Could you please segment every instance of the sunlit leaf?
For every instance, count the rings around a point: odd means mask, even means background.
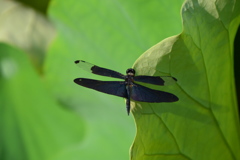
[[[41,70],[41,65],[42,65],[47,48],[54,35],[55,31],[53,25],[48,21],[46,17],[31,8],[25,6],[20,3],[15,1],[1,0],[0,3],[0,42],[4,42],[10,44],[19,48],[25,51],[29,56],[33,62],[33,63],[38,70]]]
[[[187,0],[182,9],[183,25],[183,32],[179,35],[168,38],[154,46],[143,54],[137,61],[134,66],[139,74],[147,74],[160,75],[167,74],[176,77],[178,80],[177,84],[169,87],[161,87],[161,89],[177,95],[180,100],[174,103],[161,103],[157,104],[141,103],[136,103],[134,116],[137,126],[137,135],[131,151],[131,157],[135,160],[153,160],[184,159],[204,160],[221,159],[221,160],[240,159],[240,154],[239,119],[237,109],[233,71],[233,42],[236,31],[240,21],[240,8],[239,1],[230,0],[217,0],[219,1],[207,0],[200,1],[194,0]],[[154,73],[150,72],[155,69]]]

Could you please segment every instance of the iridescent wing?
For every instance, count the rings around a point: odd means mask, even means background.
[[[76,60],[75,63],[76,64],[81,68],[91,73],[103,76],[111,77],[115,78],[124,79],[125,77],[124,75],[118,72],[108,69],[100,67],[90,63],[86,62],[82,60]]]
[[[139,75],[141,76],[136,76],[134,77],[134,81],[147,83],[157,85],[169,85],[174,83],[178,80],[176,78],[169,76],[149,76]]]
[[[125,86],[125,82],[121,81],[102,81],[90,79],[82,78],[73,79],[75,80],[73,81],[79,85],[92,89],[97,90],[97,91],[113,95],[125,98],[129,97],[127,95],[126,87]]]
[[[135,84],[132,87],[132,91],[130,96],[131,98],[132,99],[136,101],[147,102],[174,102],[179,100],[178,97],[173,94],[167,92],[156,90],[151,89],[138,84],[133,83]]]

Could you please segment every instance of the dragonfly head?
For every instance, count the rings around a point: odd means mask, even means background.
[[[135,74],[135,70],[131,68],[130,68],[126,70],[126,74],[129,75],[130,75],[134,76]]]

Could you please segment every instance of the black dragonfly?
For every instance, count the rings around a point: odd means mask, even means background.
[[[126,72],[127,75],[124,75],[118,72],[109,69],[103,68],[81,60],[76,60],[75,63],[81,68],[94,74],[99,75],[116,78],[122,79],[125,81],[101,81],[92,79],[82,78],[78,78],[74,79],[74,82],[82,86],[96,90],[105,93],[125,98],[126,100],[126,107],[128,115],[130,111],[130,101],[131,99],[135,101],[156,103],[163,102],[175,102],[179,100],[178,97],[173,94],[167,92],[151,89],[134,82],[142,82],[157,85],[161,85],[162,87],[166,83],[165,79],[176,82],[177,80],[176,78],[169,76],[149,76],[143,75],[135,76],[135,70],[131,68],[127,69]]]

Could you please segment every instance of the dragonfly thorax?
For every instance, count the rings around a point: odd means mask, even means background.
[[[134,80],[133,77],[135,76],[131,75],[129,75],[129,74],[125,76],[125,84],[130,86],[133,85]]]

